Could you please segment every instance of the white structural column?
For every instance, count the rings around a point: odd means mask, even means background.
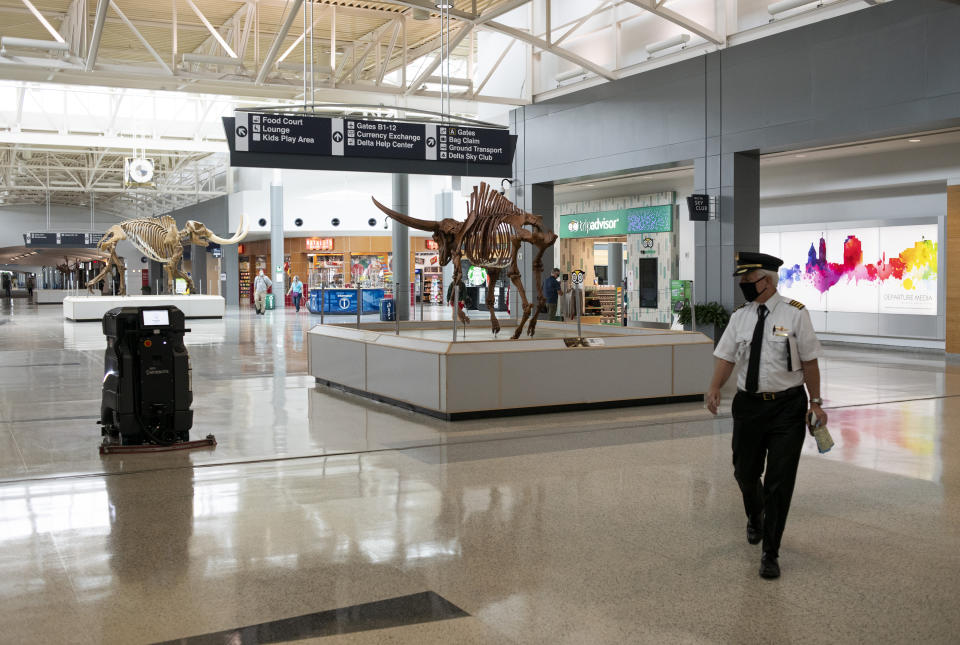
[[[278,169],[274,169],[270,190],[270,250],[270,265],[267,272],[273,283],[273,291],[276,310],[283,310],[283,301],[285,292],[283,267],[285,255],[284,250],[283,203],[283,195],[282,172]]]
[[[610,241],[608,244],[608,255],[607,284],[614,286],[620,286],[623,280],[623,246],[621,242],[617,241]]]
[[[392,240],[393,274],[395,283],[399,285],[399,295],[396,304],[396,313],[399,320],[410,320],[409,293],[410,270],[409,227],[393,220]],[[408,174],[394,173],[392,177],[392,209],[402,214],[409,214],[409,178]]]

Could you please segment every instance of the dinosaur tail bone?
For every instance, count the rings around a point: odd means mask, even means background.
[[[387,207],[380,203],[374,198],[372,198],[375,205],[388,216],[402,224],[415,229],[434,233],[438,231],[440,223],[435,221],[429,221],[411,217],[397,212]]]

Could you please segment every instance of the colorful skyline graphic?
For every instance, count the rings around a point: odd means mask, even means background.
[[[903,290],[916,290],[918,281],[936,280],[937,274],[937,242],[926,239],[921,239],[899,253],[898,257],[892,257],[888,260],[885,253],[873,264],[864,264],[862,241],[854,235],[848,235],[843,246],[843,263],[828,262],[826,240],[821,236],[819,240],[819,249],[815,251],[815,244],[811,243],[804,269],[798,264],[780,269],[781,286],[788,288],[803,281],[812,284],[821,294],[825,293],[844,278],[848,282],[884,282],[891,279],[900,280]]]

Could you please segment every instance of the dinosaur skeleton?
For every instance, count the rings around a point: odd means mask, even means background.
[[[431,232],[438,245],[440,265],[454,261],[453,284],[459,284],[462,274],[461,260],[465,257],[473,264],[487,269],[489,278],[486,301],[494,335],[500,331],[500,325],[494,313],[494,290],[501,271],[507,270],[507,275],[516,287],[522,300],[523,316],[511,338],[518,339],[529,319],[528,335],[534,335],[540,309],[547,303],[542,288],[543,253],[556,242],[557,235],[545,229],[542,218],[519,209],[505,197],[485,183],[481,183],[471,194],[466,221],[461,222],[448,217],[438,221],[421,220],[396,212],[373,199],[374,204],[387,215],[400,223],[415,229]],[[521,242],[526,242],[538,249],[533,261],[534,278],[537,289],[537,306],[532,305],[526,296],[517,262]],[[469,323],[469,318],[453,303],[456,314],[463,323]]]
[[[191,294],[195,288],[191,278],[180,269],[183,253],[183,243],[188,240],[191,244],[206,247],[211,241],[220,244],[235,244],[244,239],[247,233],[246,222],[242,218],[239,231],[230,239],[220,238],[201,223],[193,220],[188,221],[181,231],[172,217],[165,215],[160,217],[131,219],[110,227],[98,245],[98,249],[108,256],[103,270],[86,284],[91,293],[94,286],[114,269],[122,275],[125,270],[123,260],[116,253],[116,247],[122,240],[128,240],[149,259],[164,264],[169,293],[173,293],[175,278],[185,279]],[[120,295],[125,295],[125,280],[120,280]]]

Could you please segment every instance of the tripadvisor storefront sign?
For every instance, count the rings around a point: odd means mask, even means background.
[[[660,205],[572,215],[564,215],[560,217],[559,227],[559,238],[605,237],[630,234],[671,232],[673,220],[673,205]]]

